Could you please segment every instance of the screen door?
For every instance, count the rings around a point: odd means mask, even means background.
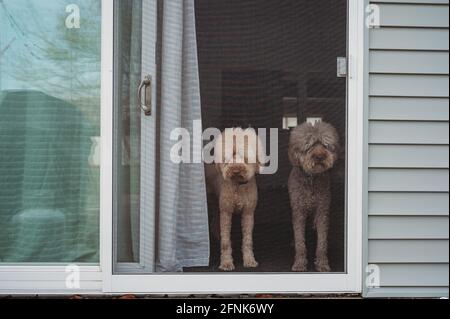
[[[139,0],[115,0],[114,21],[115,60],[114,111],[115,115],[113,273],[123,277],[122,287],[135,285],[142,291],[154,291],[167,284],[169,290],[181,291],[180,285],[195,286],[196,278],[206,278],[197,288],[209,293],[207,278],[224,281],[221,291],[252,291],[243,287],[231,287],[237,282],[231,274],[245,275],[241,282],[261,291],[273,284],[281,286],[270,291],[282,291],[281,284],[291,287],[291,280],[302,282],[311,290],[323,279],[336,290],[347,289],[341,284],[355,267],[349,268],[349,237],[354,235],[354,221],[350,219],[348,200],[348,168],[349,94],[356,80],[348,78],[349,21],[357,21],[353,15],[364,11],[358,1],[256,0],[226,1],[218,0],[175,1]],[[237,202],[228,225],[223,220],[223,188],[210,185],[227,185],[227,174],[218,163],[205,161],[207,153],[215,159],[215,151],[209,148],[223,132],[230,128],[255,132],[263,145],[266,161],[261,164],[263,168],[243,181],[230,177],[229,184],[234,187],[229,201],[235,201],[252,186],[258,195],[251,213],[251,227],[242,212],[245,208]],[[168,232],[176,233],[177,241],[168,246]],[[174,264],[167,266],[167,258],[173,258]]]
[[[258,200],[254,215],[253,245],[258,268],[246,268],[240,252],[243,233],[239,216],[234,216],[231,237],[235,269],[240,272],[266,272],[271,273],[290,272],[295,268],[304,272],[345,272],[346,168],[347,81],[345,64],[347,53],[347,1],[309,1],[249,0],[241,1],[197,0],[196,5],[196,16],[199,57],[203,123],[206,128],[213,127],[223,130],[234,127],[266,129],[268,133],[259,137],[266,142],[266,155],[271,157],[270,174],[261,174],[256,176]],[[331,168],[318,174],[308,171],[308,148],[315,149],[310,143],[319,145],[326,135],[337,137],[329,146],[336,155]],[[212,271],[220,267],[221,243],[220,235],[212,231],[211,241],[212,249],[211,263],[207,270]],[[326,269],[318,269],[314,263],[321,245],[328,245],[328,260]],[[210,224],[213,231],[218,208],[217,196],[209,196]],[[293,170],[302,172],[298,178],[292,178],[292,184],[300,182],[298,191],[290,190],[289,183]],[[321,205],[327,206],[325,226],[317,220],[321,218],[316,212]],[[305,157],[302,166],[292,162],[294,156]],[[319,174],[327,175],[327,183],[321,184]],[[295,259],[303,259],[302,266],[294,267]],[[296,225],[292,222],[298,217],[307,219]],[[324,122],[321,128],[312,128],[316,122]],[[321,237],[326,231],[328,238],[321,243]],[[336,68],[340,60],[343,64],[342,69]],[[305,122],[311,123],[311,128],[305,128]],[[305,244],[307,249],[298,249]]]

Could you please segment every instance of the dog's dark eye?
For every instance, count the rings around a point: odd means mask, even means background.
[[[302,150],[301,151],[305,153],[309,151],[310,151],[313,146],[313,144],[306,144]]]

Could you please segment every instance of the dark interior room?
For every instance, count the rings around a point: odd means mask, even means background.
[[[253,272],[290,272],[294,258],[293,233],[287,183],[291,167],[287,154],[290,130],[298,124],[318,118],[333,125],[338,131],[342,147],[340,158],[332,172],[332,204],[329,237],[329,255],[332,272],[345,272],[346,190],[346,78],[337,76],[337,58],[347,56],[347,1],[307,0],[196,0],[197,35],[202,103],[203,128],[216,127],[222,130],[229,127],[278,128],[279,142],[279,167],[276,175],[261,175],[257,177],[259,200],[255,215],[255,253],[260,265]],[[219,238],[211,234],[211,263],[209,268],[186,269],[190,271],[215,272],[219,263]],[[307,227],[307,241],[310,255],[308,268],[313,273],[315,234],[311,227]],[[234,252],[240,252],[239,218],[235,218],[232,235]],[[214,198],[210,198],[208,204],[212,221],[218,209]],[[236,271],[249,271],[239,266]],[[240,254],[236,253],[236,261],[240,261]]]

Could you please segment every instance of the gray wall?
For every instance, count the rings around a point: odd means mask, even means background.
[[[367,137],[368,141],[367,206],[366,234],[368,240],[365,253],[367,263],[379,265],[381,272],[381,289],[365,289],[364,295],[368,297],[448,296],[449,272],[449,135],[449,0],[372,0],[371,3],[380,5],[382,28],[369,30],[369,35],[368,122]]]

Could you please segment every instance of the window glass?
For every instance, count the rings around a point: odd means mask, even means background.
[[[80,0],[75,2],[66,0],[2,0],[0,4],[0,263],[60,263],[64,262],[97,263],[99,259],[99,238],[100,106],[101,0]]]

